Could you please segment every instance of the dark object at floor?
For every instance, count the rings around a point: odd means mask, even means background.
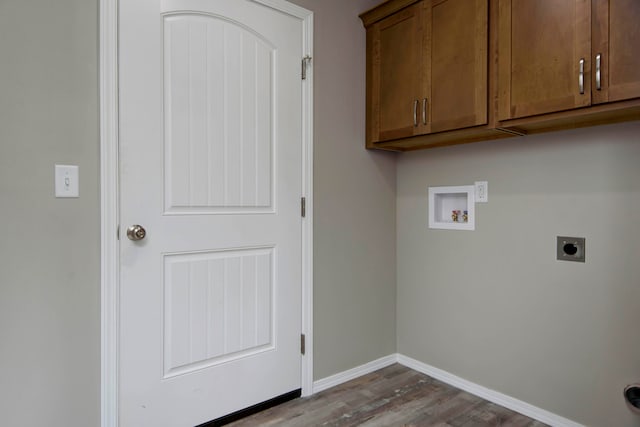
[[[300,397],[301,395],[301,388],[293,391],[263,402],[214,420],[201,424],[196,427],[219,427],[227,425],[233,422],[250,416],[276,406]]]

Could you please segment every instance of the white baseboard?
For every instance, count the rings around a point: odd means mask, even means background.
[[[392,354],[348,370],[319,380],[313,383],[313,393],[317,393],[351,380],[391,365],[397,362],[397,354]]]
[[[445,383],[494,403],[555,427],[583,427],[585,426],[550,412],[514,398],[471,382],[450,373],[426,364],[406,356],[399,354],[397,356],[397,362],[405,366],[430,376]]]
[[[400,364],[434,378],[447,384],[524,415],[555,427],[586,427],[578,423],[504,394],[469,381],[440,369],[403,355],[396,353],[334,375],[313,382],[313,393],[317,393],[396,363]]]

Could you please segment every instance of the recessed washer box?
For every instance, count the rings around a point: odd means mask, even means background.
[[[429,228],[436,229],[461,230],[475,230],[475,185],[468,185],[466,186],[453,186],[429,187],[428,194]]]

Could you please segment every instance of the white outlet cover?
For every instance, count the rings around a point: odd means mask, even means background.
[[[477,181],[473,184],[475,184],[475,202],[478,203],[488,203],[488,182],[486,181]]]
[[[76,165],[61,165],[55,164],[55,197],[60,198],[75,198],[79,197],[79,167]]]

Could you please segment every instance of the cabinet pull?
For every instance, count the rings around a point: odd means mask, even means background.
[[[423,98],[422,105],[422,121],[424,125],[427,125],[427,107],[428,103],[427,98]]]
[[[584,94],[584,66],[585,62],[584,58],[581,58],[579,62],[579,90],[580,94]]]
[[[418,125],[418,107],[419,101],[417,100],[414,101],[413,110],[413,117],[414,127],[417,127]]]
[[[596,88],[599,92],[601,89],[601,53],[597,54],[595,59],[596,65]]]

